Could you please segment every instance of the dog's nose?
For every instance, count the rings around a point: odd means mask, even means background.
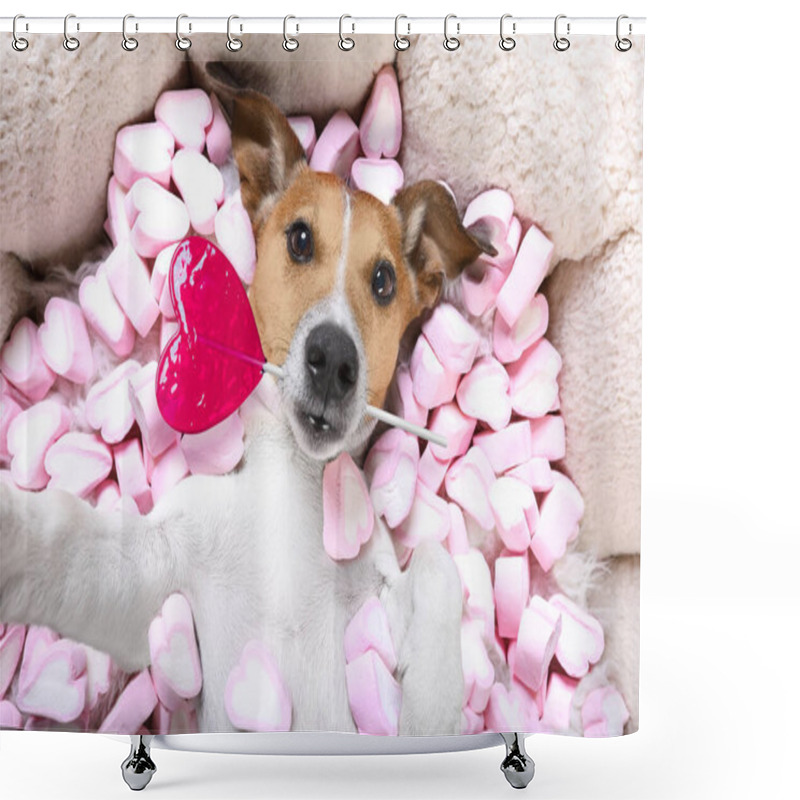
[[[349,334],[341,328],[331,323],[324,323],[317,326],[310,332],[306,344],[306,364],[313,393],[324,400],[343,400],[354,390],[358,375],[358,356],[355,344]]]

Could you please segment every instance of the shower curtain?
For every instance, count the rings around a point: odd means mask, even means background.
[[[84,34],[73,52],[42,36],[21,53],[2,43],[0,109],[0,373],[0,728],[121,733],[324,730],[384,735],[453,734],[506,731],[615,736],[638,729],[640,493],[643,38],[623,53],[609,36],[579,36],[561,53],[547,36],[519,36],[512,50],[498,48],[498,36],[468,36],[451,52],[437,35],[411,35],[408,49],[396,49],[392,36],[356,35],[349,51],[330,35],[302,35],[292,52],[278,35],[244,35],[240,50],[226,49],[224,36],[197,35],[182,52],[169,35],[139,35],[136,49],[121,49],[119,34]],[[444,439],[436,442],[370,415],[370,404]]]

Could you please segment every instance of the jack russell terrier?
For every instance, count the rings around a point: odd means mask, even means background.
[[[389,206],[331,174],[310,171],[301,145],[281,111],[262,94],[240,88],[233,95],[233,149],[241,180],[241,197],[250,217],[257,245],[257,268],[249,295],[266,360],[283,367],[277,410],[255,402],[242,409],[246,435],[244,459],[235,472],[222,477],[192,476],[175,486],[146,517],[101,511],[61,490],[25,492],[0,482],[0,621],[42,625],[107,653],[126,671],[139,671],[149,665],[148,627],[169,595],[181,591],[192,607],[203,672],[203,689],[197,706],[200,731],[234,731],[224,708],[224,686],[246,642],[257,638],[270,648],[292,699],[292,730],[356,731],[346,689],[343,637],[346,625],[368,597],[378,596],[385,607],[398,660],[395,677],[403,690],[399,734],[460,734],[463,691],[460,634],[462,591],[455,563],[441,544],[429,540],[417,546],[405,570],[400,570],[388,529],[377,518],[373,535],[354,560],[334,562],[323,549],[322,475],[325,462],[345,451],[360,457],[376,424],[365,412],[367,404],[382,406],[396,367],[401,339],[412,321],[436,303],[446,278],[452,278],[491,248],[463,228],[449,191],[433,180],[403,188]]]

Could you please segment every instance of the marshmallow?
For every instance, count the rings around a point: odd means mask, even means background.
[[[553,471],[554,485],[542,502],[537,526],[530,546],[543,569],[548,572],[556,561],[564,555],[567,543],[577,536],[579,523],[583,516],[584,508],[583,500],[577,488],[566,476],[557,471]]]
[[[9,625],[4,627],[0,625],[0,700],[4,697],[14,677],[22,655],[26,630],[24,625]]]
[[[230,674],[225,687],[224,704],[228,717],[233,725],[243,730],[262,732],[277,731],[287,731],[291,728],[292,707],[290,695],[281,675],[279,667],[266,645],[256,640],[251,640],[244,648],[239,661]]]
[[[112,447],[117,478],[121,496],[131,497],[141,513],[148,513],[152,507],[152,494],[148,485],[141,447],[138,439],[130,439]]]
[[[162,92],[157,101],[154,112],[155,118],[169,129],[179,147],[201,152],[205,145],[205,131],[212,123],[214,114],[212,105],[207,93],[201,89],[187,89]]]
[[[501,476],[496,479],[489,490],[489,500],[494,516],[498,532],[505,546],[513,552],[522,553],[529,547],[531,535],[527,520],[530,509],[536,505],[535,497],[529,486],[513,477]]]
[[[99,510],[108,511],[114,510],[120,500],[121,494],[118,484],[113,480],[106,480],[99,485],[95,492],[95,505]]]
[[[387,402],[387,408],[392,412],[411,423],[424,428],[427,424],[428,410],[418,402],[414,394],[412,377],[408,365],[398,367],[388,393]]]
[[[321,133],[309,161],[309,166],[311,170],[323,172],[333,172],[345,181],[350,173],[352,165],[360,150],[359,135],[358,128],[348,114],[342,110],[338,110],[331,118]]]
[[[545,680],[562,632],[562,620],[559,610],[538,595],[533,595],[522,614],[518,632],[514,661],[513,673],[518,679],[532,690],[537,691],[541,688]]]
[[[492,336],[494,352],[499,361],[505,364],[518,360],[522,353],[542,337],[546,332],[549,322],[549,311],[547,301],[543,294],[537,294],[533,299],[522,311],[516,323],[512,326],[508,325],[503,316],[499,313],[495,315]]]
[[[7,438],[8,430],[14,418],[22,411],[22,407],[10,395],[5,393],[0,393],[0,464],[6,463],[10,462],[11,456],[7,446]]]
[[[476,420],[465,415],[456,403],[451,402],[436,408],[433,412],[429,427],[430,431],[444,436],[448,443],[446,448],[431,442],[428,446],[434,456],[442,462],[465,454],[470,444],[476,425]]]
[[[129,360],[120,364],[101,380],[92,386],[86,397],[85,414],[87,422],[96,430],[100,431],[104,440],[110,444],[116,444],[124,439],[134,422],[134,415],[129,396],[129,379],[139,371],[140,366],[136,361]]]
[[[60,437],[48,450],[45,456],[44,465],[47,472],[51,477],[47,487],[62,489],[85,499],[109,474],[112,466],[112,455],[107,445],[95,434],[79,432],[69,432]]]
[[[345,670],[346,683],[351,711],[359,733],[379,735],[397,735],[398,731],[402,693],[401,688],[380,656],[373,650],[369,650],[346,665]]]
[[[126,198],[126,207],[129,218],[133,221],[130,239],[130,243],[135,251],[142,257],[153,258],[166,246],[183,238],[188,233],[190,222],[189,214],[186,205],[176,196],[149,178],[141,178],[131,188]]]
[[[445,480],[445,488],[450,499],[458,503],[462,509],[471,515],[484,530],[491,530],[495,524],[493,512],[489,500],[489,491],[496,478],[490,464],[482,450],[473,446],[466,455],[456,460],[448,470]]]
[[[239,189],[227,198],[217,213],[214,223],[214,232],[220,249],[230,261],[242,281],[247,284],[252,283],[256,265],[256,250],[252,225],[249,217],[242,203]]]
[[[215,165],[206,159],[200,152],[184,149],[175,154],[172,164],[172,172],[173,180],[184,202],[192,226],[196,232],[206,235],[214,233],[215,219],[219,205],[224,200],[224,191],[222,175]]]
[[[132,324],[119,305],[114,296],[105,271],[101,266],[95,275],[84,278],[79,287],[79,303],[86,319],[94,330],[118,358],[125,358],[130,354],[135,344],[135,332]]]
[[[509,377],[504,368],[497,360],[489,355],[478,360],[467,375],[461,381],[456,395],[459,406],[466,415],[483,421],[496,431],[507,426],[511,418],[512,401],[509,395]]]
[[[145,446],[153,457],[157,457],[179,438],[177,433],[166,423],[157,405],[155,383],[157,366],[156,362],[150,362],[145,365],[135,374],[129,378],[129,394],[135,418],[139,426]]]
[[[196,697],[202,689],[202,673],[191,608],[185,597],[179,593],[174,593],[164,601],[160,614],[153,619],[149,627],[148,635],[151,663],[150,668],[154,687],[159,700],[169,710],[177,709],[180,699],[186,700]]]
[[[362,158],[357,158],[353,163],[350,174],[350,185],[359,190],[370,193],[382,202],[388,205],[404,184],[404,175],[402,169],[398,163],[392,159]]]
[[[86,710],[93,710],[97,705],[100,697],[108,692],[111,686],[112,664],[110,656],[86,645],[81,645],[86,655],[87,692],[86,699]]]
[[[416,547],[421,541],[432,538],[442,542],[449,531],[450,517],[447,502],[437,495],[426,486],[418,481],[416,485],[415,497],[409,515],[394,531],[395,539],[404,546],[411,548]]]
[[[113,164],[113,174],[122,187],[129,188],[142,177],[149,177],[166,188],[169,184],[171,173],[171,163],[175,148],[175,141],[167,127],[158,122],[123,127],[117,134]]]
[[[153,732],[159,735],[199,733],[196,713],[193,702],[181,700],[174,710],[167,709],[163,704],[158,703],[153,713]]]
[[[18,730],[22,728],[22,717],[15,705],[11,702],[7,700],[0,700],[0,729],[16,729]]]
[[[505,281],[505,274],[501,269],[494,265],[485,257],[481,255],[475,265],[464,270],[461,275],[462,287],[462,298],[467,311],[478,318],[494,307],[498,294]]]
[[[504,260],[514,256],[506,240],[513,216],[514,204],[512,197],[505,191],[501,189],[491,189],[476,196],[467,206],[462,221],[463,227],[478,235],[480,239],[490,242],[498,252],[496,260]]]
[[[180,329],[180,327],[177,321],[171,320],[162,315],[161,319],[159,339],[159,353],[163,352],[173,337],[177,334]]]
[[[125,206],[125,200],[126,190],[113,175],[109,181],[107,193],[107,219],[105,227],[113,246],[130,237],[131,224]]]
[[[446,540],[447,548],[451,555],[465,554],[469,552],[469,544],[466,527],[462,511],[455,503],[448,503],[448,508],[450,516],[450,528]]]
[[[350,456],[346,452],[324,466],[323,477],[323,544],[328,555],[335,560],[351,559],[358,555],[361,546],[367,542],[372,534],[374,526],[374,511],[370,502],[370,496],[362,475]]]
[[[508,471],[509,476],[517,478],[530,486],[535,492],[546,492],[553,488],[554,482],[553,473],[549,461],[545,458],[535,457],[528,460]]]
[[[22,318],[14,327],[8,340],[0,350],[0,370],[5,378],[31,400],[35,402],[43,399],[55,381],[55,374],[46,363],[43,357],[36,325],[29,318]]]
[[[485,728],[484,715],[476,713],[469,705],[462,708],[462,721],[461,734],[468,735],[484,732]]]
[[[526,420],[512,423],[498,431],[480,433],[474,437],[474,444],[484,452],[495,473],[499,474],[525,462],[531,458],[531,440],[529,424]]]
[[[316,131],[313,119],[309,116],[306,115],[302,116],[293,116],[286,118],[298,139],[305,152],[307,161],[310,157],[316,143]]]
[[[613,686],[605,686],[593,690],[586,696],[581,709],[581,718],[585,737],[598,737],[621,736],[625,725],[630,716],[623,699],[619,692]]]
[[[551,461],[556,461],[564,458],[566,451],[566,442],[564,421],[561,416],[549,414],[540,418],[530,420],[531,442],[531,452],[533,456],[545,458]]]
[[[422,331],[439,361],[447,371],[462,374],[467,373],[473,365],[480,342],[480,337],[477,332],[455,307],[447,303],[441,303],[435,309],[432,315],[422,326]]]
[[[59,297],[53,297],[48,302],[44,312],[44,321],[38,332],[39,342],[42,356],[47,366],[56,373],[76,383],[85,383],[94,373],[94,358],[84,318],[80,308],[77,304]]]
[[[134,250],[130,242],[125,241],[115,248],[102,266],[109,285],[119,305],[140,336],[146,337],[160,313],[151,291],[149,273],[146,265]]]
[[[521,555],[504,555],[497,558],[494,565],[494,590],[497,624],[497,632],[500,636],[513,639],[517,638],[521,617],[530,597],[530,570],[527,552]]]
[[[535,697],[520,683],[512,678],[510,689],[498,682],[492,686],[489,702],[486,709],[485,718],[486,731],[505,732],[514,731],[522,733],[537,733],[540,729],[538,706]]]
[[[184,434],[180,439],[180,448],[185,458],[189,471],[193,474],[222,475],[234,469],[244,454],[244,426],[238,411],[219,423],[200,433],[194,434]]]
[[[160,298],[164,287],[168,280],[172,259],[179,243],[175,243],[162,249],[156,257],[150,277],[150,283],[154,298],[158,301]]]
[[[391,64],[386,64],[375,76],[371,93],[361,117],[359,134],[362,149],[369,158],[394,157],[399,153],[402,133],[402,112],[397,78],[394,68]]]
[[[447,471],[452,463],[452,459],[447,459],[441,462],[434,454],[430,443],[426,448],[419,460],[418,472],[417,476],[420,482],[433,492],[438,493],[444,481]]]
[[[446,368],[437,358],[430,344],[424,335],[420,335],[416,343],[411,357],[410,366],[414,396],[421,405],[428,409],[442,405],[452,400],[455,394],[459,379],[459,374]]]
[[[174,321],[177,319],[170,292],[169,281],[165,281],[162,288],[160,296],[158,300],[158,305],[159,313],[166,319],[170,321]]]
[[[602,627],[599,622],[584,609],[562,594],[555,594],[549,599],[550,606],[560,613],[563,625],[555,652],[557,659],[568,675],[574,678],[582,678],[588,673],[590,665],[594,664],[601,658],[604,648],[604,636]]]
[[[126,734],[131,735],[137,734],[157,706],[157,698],[149,671],[145,669],[137,674],[127,685],[98,729],[98,733]]]
[[[495,679],[495,671],[486,649],[483,639],[485,627],[482,619],[474,619],[461,622],[461,643],[462,669],[464,678],[465,702],[477,713],[482,713],[485,709],[489,699],[491,687]]]
[[[542,723],[545,730],[556,733],[566,733],[570,727],[571,714],[574,697],[579,682],[554,671],[550,676],[542,716]]]
[[[467,553],[453,555],[453,559],[457,567],[462,583],[467,595],[466,610],[473,619],[482,619],[484,623],[485,634],[486,640],[494,636],[495,605],[490,570],[485,558],[478,549],[470,547]]]
[[[346,662],[350,662],[369,650],[374,650],[380,657],[390,672],[394,671],[397,665],[397,658],[386,613],[381,601],[376,597],[370,597],[356,613],[346,627],[344,637],[344,647]]]
[[[561,357],[549,341],[541,338],[516,362],[509,365],[507,369],[510,382],[511,403],[514,410],[523,416],[534,418],[541,417],[551,410],[558,397],[557,377],[561,367]]]
[[[150,480],[152,489],[153,503],[157,504],[166,493],[188,475],[190,471],[184,454],[180,446],[176,443],[167,449],[155,462]]]
[[[414,500],[419,459],[419,445],[417,437],[398,428],[391,428],[378,439],[371,449],[364,464],[364,473],[370,488],[370,497],[376,514],[384,517],[390,528],[395,528],[408,516]]]
[[[57,439],[68,430],[72,421],[72,413],[62,403],[52,399],[42,401],[19,413],[10,424],[7,437],[7,448],[12,457],[10,468],[12,478],[19,488],[34,490],[43,489],[50,479],[45,467],[45,457],[48,450]]]
[[[212,164],[220,166],[228,160],[232,151],[232,139],[230,127],[216,96],[211,93],[210,100],[212,111],[212,120],[205,132],[205,140],[208,157]]]
[[[539,229],[532,225],[525,234],[509,274],[497,297],[497,309],[509,326],[515,325],[535,295],[548,270],[553,251],[553,244]]]

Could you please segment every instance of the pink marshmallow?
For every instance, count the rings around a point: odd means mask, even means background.
[[[452,400],[455,394],[459,379],[459,374],[446,368],[438,359],[425,336],[421,335],[417,340],[411,358],[410,367],[414,396],[421,405],[429,409],[442,405]]]
[[[584,609],[562,594],[556,594],[549,599],[550,606],[560,613],[563,625],[555,652],[557,659],[568,675],[574,678],[582,678],[588,673],[590,665],[594,664],[601,658],[604,648],[604,636],[602,627],[599,622]]]
[[[186,149],[177,152],[173,158],[172,167],[173,180],[184,202],[192,226],[197,233],[208,235],[214,232],[217,211],[224,198],[224,191],[222,175],[215,165],[206,159],[200,152]]]
[[[101,696],[107,694],[111,687],[112,669],[112,664],[110,656],[86,645],[82,645],[86,655],[87,667],[87,684],[86,711],[91,710],[96,707]]]
[[[499,292],[505,281],[505,275],[501,268],[494,265],[485,257],[480,257],[474,266],[463,271],[461,276],[463,300],[465,307],[470,314],[479,317],[494,307]]]
[[[577,488],[566,476],[557,471],[553,471],[554,486],[542,501],[538,523],[531,542],[531,548],[543,569],[548,573],[555,561],[564,555],[567,543],[577,536],[578,525],[583,516],[584,502]]]
[[[167,709],[163,704],[158,703],[153,713],[153,723],[152,730],[157,735],[198,733],[199,729],[193,702],[180,700],[174,710]]]
[[[448,470],[445,480],[445,488],[450,499],[458,503],[462,509],[471,515],[484,530],[491,530],[495,524],[494,515],[489,500],[489,491],[496,478],[490,464],[482,450],[473,446],[466,455],[456,460]]]
[[[554,484],[553,473],[549,462],[546,458],[534,457],[508,471],[509,476],[517,478],[530,486],[535,492],[546,492],[551,490]]]
[[[0,700],[0,729],[14,729],[18,730],[22,728],[22,717],[19,711],[13,703],[7,700]]]
[[[45,455],[56,440],[69,429],[72,421],[72,414],[66,406],[54,399],[42,401],[19,413],[10,424],[7,437],[7,448],[12,457],[10,469],[12,478],[19,488],[35,490],[44,488],[50,479],[45,467]]]
[[[433,412],[429,427],[430,431],[444,436],[448,443],[445,448],[433,442],[427,446],[435,457],[441,461],[445,461],[463,455],[468,450],[476,425],[476,420],[465,415],[456,403],[452,402],[436,408]]]
[[[175,148],[175,141],[167,127],[158,122],[123,127],[117,134],[113,165],[113,174],[122,187],[129,188],[142,177],[149,177],[166,188],[169,184],[171,173],[171,162]]]
[[[388,392],[387,405],[388,410],[413,424],[426,428],[428,415],[428,410],[418,402],[414,394],[412,377],[408,366],[402,365],[396,370],[393,382]]]
[[[386,432],[375,442],[368,455],[364,464],[364,473],[370,488],[370,497],[376,514],[384,517],[391,528],[397,527],[409,514],[414,500],[419,459],[419,443],[415,436],[398,428],[392,428]]]
[[[562,364],[561,357],[549,341],[545,339],[541,339],[522,355],[521,359],[507,367],[510,384],[511,403],[514,410],[521,415],[532,418],[544,416],[558,399],[558,387],[557,378]]]
[[[292,715],[291,697],[280,672],[279,666],[267,647],[259,640],[251,640],[245,646],[237,664],[231,672],[226,684],[224,699],[225,710],[232,724],[242,730],[261,732],[290,730]]]
[[[491,687],[495,679],[495,671],[486,649],[483,639],[485,627],[481,619],[462,621],[461,630],[461,644],[462,668],[464,679],[465,701],[476,713],[482,713],[485,709],[489,699]]]
[[[544,458],[552,461],[557,461],[564,458],[566,451],[566,444],[565,429],[563,417],[549,414],[543,417],[530,420],[531,455]]]
[[[571,713],[575,693],[578,685],[578,681],[556,672],[552,672],[550,676],[542,716],[542,723],[545,730],[556,733],[566,733],[570,727]]]
[[[451,555],[465,554],[469,552],[469,542],[465,523],[462,510],[454,503],[448,503],[448,508],[450,516],[450,528],[446,540],[447,548]]]
[[[100,510],[107,511],[111,511],[115,509],[120,501],[121,495],[118,484],[113,480],[106,480],[99,485],[95,492],[95,506]]]
[[[162,316],[161,319],[159,339],[159,352],[163,352],[172,338],[179,330],[179,324],[175,321]]]
[[[109,474],[112,466],[112,455],[107,445],[95,434],[79,432],[69,432],[60,437],[47,451],[44,463],[46,471],[51,477],[47,487],[62,489],[85,499]]]
[[[119,305],[113,293],[105,270],[100,268],[95,275],[84,278],[79,287],[79,302],[86,319],[94,330],[118,358],[125,358],[130,354],[135,344],[135,331],[132,324]],[[123,293],[127,296],[127,289],[122,289]]]
[[[175,243],[166,247],[160,251],[155,260],[150,278],[150,283],[154,298],[158,301],[167,282],[171,265],[172,258],[179,243]]]
[[[494,565],[494,592],[497,622],[497,631],[500,636],[515,639],[518,634],[521,618],[530,596],[530,576],[528,554],[521,555],[504,555],[497,558]]]
[[[600,737],[621,736],[624,731],[624,726],[630,716],[623,699],[619,692],[613,686],[605,686],[593,690],[586,696],[581,709],[581,714],[584,736],[589,737]]]
[[[150,653],[152,682],[159,700],[170,710],[177,709],[180,699],[186,700],[196,697],[202,688],[202,673],[191,608],[185,597],[179,593],[173,593],[164,602],[159,615],[154,618],[149,627],[148,638]]]
[[[497,297],[497,310],[511,327],[516,324],[525,309],[534,297],[547,272],[553,252],[553,244],[539,229],[532,225],[524,236],[510,272]]]
[[[373,650],[369,650],[346,665],[345,670],[346,683],[351,711],[359,733],[379,735],[397,735],[398,731],[402,693],[401,688],[379,655]]]
[[[159,313],[166,319],[170,321],[174,321],[177,319],[172,302],[169,286],[169,283],[165,281],[163,285],[158,304]]]
[[[0,464],[6,464],[10,462],[11,456],[7,446],[7,438],[8,430],[14,418],[22,411],[22,407],[9,394],[3,393],[0,396]]]
[[[507,192],[501,189],[491,189],[480,194],[473,199],[466,208],[463,218],[462,223],[466,229],[479,233],[481,239],[488,241],[493,245],[498,252],[496,259],[507,259],[511,254],[506,239],[513,216],[514,206],[513,200]]]
[[[462,721],[461,734],[466,735],[470,735],[483,732],[485,729],[484,715],[476,713],[468,706],[462,707]]]
[[[309,166],[313,171],[331,172],[346,180],[350,172],[352,165],[360,150],[359,131],[357,126],[345,111],[339,110],[331,118],[321,133],[309,161]]]
[[[492,686],[491,693],[485,716],[486,730],[500,732],[516,731],[522,733],[536,733],[540,731],[539,714],[536,699],[525,686],[512,678],[510,689],[498,682]]]
[[[220,249],[228,258],[242,281],[247,284],[252,283],[256,265],[256,250],[251,221],[241,201],[241,194],[239,189],[227,198],[217,213],[214,223],[214,232]]]
[[[185,89],[162,92],[157,101],[154,114],[156,119],[168,128],[178,146],[199,152],[205,147],[205,131],[213,122],[213,109],[209,96],[201,89]]]
[[[521,464],[531,458],[531,439],[528,421],[518,421],[510,424],[506,427],[496,432],[486,432],[478,434],[474,437],[474,444],[484,452],[494,471],[498,474],[505,472],[511,468]]]
[[[514,326],[509,326],[501,314],[496,314],[494,319],[493,334],[493,344],[494,352],[499,361],[505,364],[519,359],[522,353],[542,337],[546,332],[549,322],[549,311],[547,301],[543,294],[537,294],[529,304],[523,310]]]
[[[438,360],[448,372],[467,373],[473,365],[480,342],[479,334],[454,306],[447,303],[441,303],[435,309],[432,315],[422,326],[422,330]]]
[[[182,239],[189,231],[190,219],[187,208],[180,198],[149,178],[141,178],[131,188],[126,199],[126,207],[129,218],[133,221],[130,239],[130,244],[137,254],[146,258],[155,258],[164,247]]]
[[[155,379],[157,367],[156,362],[150,362],[145,365],[134,375],[129,378],[129,394],[135,418],[139,426],[145,446],[153,457],[157,457],[179,438],[177,433],[166,423],[157,405],[155,389]]]
[[[159,309],[152,295],[148,268],[133,248],[130,242],[123,242],[115,248],[102,266],[109,285],[121,308],[141,337],[146,337],[159,315]]]
[[[211,428],[198,434],[185,434],[180,439],[180,446],[191,474],[223,475],[234,469],[241,459],[244,452],[244,426],[238,411]]]
[[[382,202],[388,205],[404,184],[404,175],[402,169],[398,163],[392,159],[383,159],[357,158],[353,163],[350,175],[350,185],[359,190],[370,193]]]
[[[489,566],[483,554],[476,548],[470,547],[467,553],[452,555],[467,596],[466,609],[472,619],[482,619],[484,626],[484,634],[487,640],[491,639],[495,632],[495,613],[494,596]]]
[[[430,443],[426,448],[419,460],[418,471],[417,476],[420,482],[433,492],[438,493],[444,481],[447,471],[452,463],[452,459],[447,459],[441,462],[434,454]]]
[[[504,367],[497,360],[489,355],[478,360],[459,385],[456,395],[459,407],[468,416],[481,420],[497,431],[507,426],[511,418],[512,401],[509,395],[509,377]]]
[[[432,538],[442,542],[449,531],[450,517],[447,502],[437,495],[426,486],[418,481],[416,485],[415,497],[408,517],[395,529],[394,534],[397,541],[406,547],[415,548],[421,541]]]
[[[113,175],[109,181],[107,193],[107,216],[106,229],[113,246],[130,237],[131,224],[125,206],[125,200],[126,190]]]
[[[48,367],[56,373],[76,383],[85,383],[94,373],[94,358],[84,318],[80,308],[77,304],[59,297],[53,297],[48,301],[44,314],[44,322],[39,329],[38,336],[42,356]]]
[[[45,362],[40,345],[37,326],[30,319],[23,317],[14,327],[8,340],[0,350],[0,370],[5,378],[27,397],[36,402],[43,399],[55,381],[55,374]]]
[[[351,559],[358,555],[361,546],[367,542],[372,534],[374,526],[374,512],[363,476],[349,455],[345,452],[324,467],[323,476],[323,544],[328,555],[335,560]]]
[[[514,675],[533,691],[539,691],[545,680],[562,632],[562,620],[559,610],[538,595],[533,595],[522,614],[518,632],[514,664]]]
[[[402,112],[397,77],[393,66],[389,64],[382,67],[375,77],[373,84],[372,91],[362,114],[359,132],[362,150],[370,158],[388,157],[393,159],[399,152],[402,133]]]
[[[232,153],[232,140],[230,127],[216,96],[211,93],[210,100],[212,111],[212,120],[205,132],[206,148],[209,160],[216,166],[220,166],[226,162]]]
[[[309,159],[314,149],[316,142],[316,131],[313,119],[309,116],[293,116],[286,118],[298,139],[305,152],[306,159]]]
[[[189,468],[181,447],[176,443],[167,449],[155,462],[150,480],[152,489],[153,503],[157,504],[163,496],[189,474]]]
[[[93,385],[87,395],[85,409],[86,420],[95,430],[99,430],[104,440],[110,444],[116,444],[124,439],[134,422],[134,414],[129,395],[129,379],[139,371],[140,366],[136,361],[129,360],[120,364],[101,380]]]
[[[139,732],[144,723],[150,716],[156,707],[157,699],[149,671],[145,669],[136,675],[127,685],[98,729],[99,733],[125,734],[134,735]]]
[[[346,627],[344,637],[344,647],[346,662],[350,662],[369,650],[373,650],[379,655],[390,672],[394,671],[397,665],[397,658],[386,613],[381,601],[376,597],[370,597],[356,613]]]
[[[4,697],[14,677],[22,655],[26,632],[25,625],[0,626],[0,675],[0,700]]]
[[[130,439],[112,447],[120,495],[132,498],[138,510],[144,514],[149,512],[152,508],[152,494],[147,481],[140,443],[137,439]]]
[[[498,533],[506,547],[513,552],[523,553],[530,545],[530,530],[528,524],[528,516],[536,503],[533,492],[529,486],[513,477],[501,476],[494,481],[489,492],[489,499],[495,519]]]

